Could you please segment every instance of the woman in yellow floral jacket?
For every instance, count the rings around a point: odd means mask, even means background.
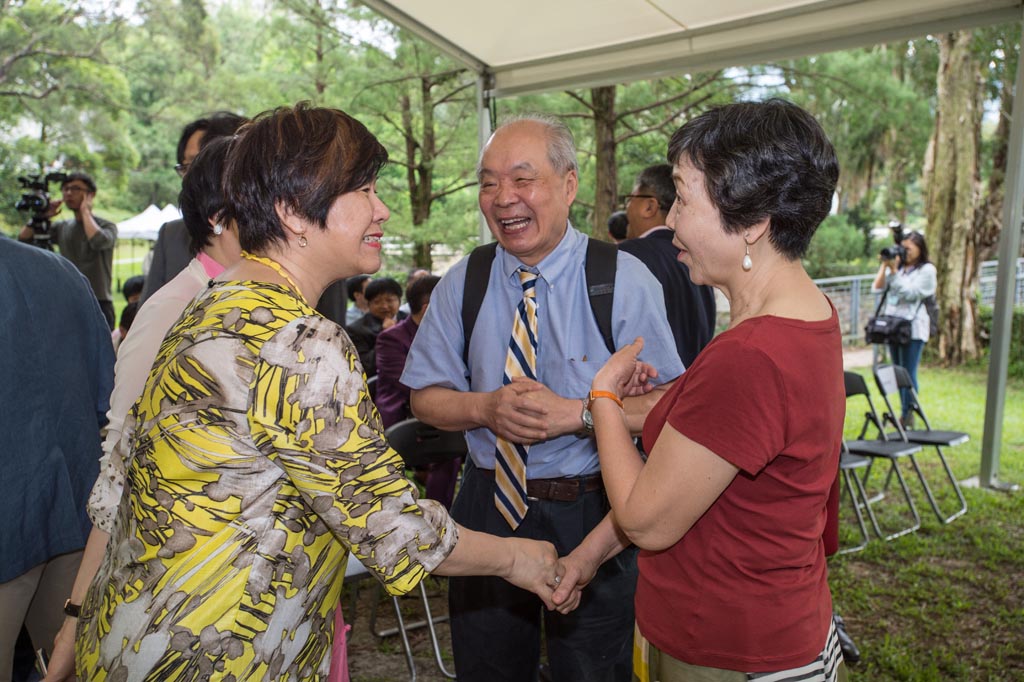
[[[145,388],[126,424],[133,434],[124,490],[106,554],[81,607],[76,644],[77,675],[82,679],[239,680],[314,680],[326,677],[346,553],[365,563],[394,595],[411,590],[426,573],[501,575],[549,601],[560,570],[552,545],[527,540],[501,539],[460,528],[436,502],[417,499],[399,457],[386,443],[354,349],[342,328],[318,315],[312,307],[332,281],[380,268],[382,225],[390,214],[376,194],[376,177],[387,152],[360,123],[343,112],[300,105],[263,114],[242,130],[230,154],[224,180],[228,218],[236,220],[244,258],[198,296],[165,338]]]

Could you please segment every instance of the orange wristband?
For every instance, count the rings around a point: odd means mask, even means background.
[[[607,398],[615,402],[619,407],[625,409],[622,400],[612,392],[600,390],[596,391],[592,390],[589,394],[588,399],[588,407],[592,402],[598,398]]]

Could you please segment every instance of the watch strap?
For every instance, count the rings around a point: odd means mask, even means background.
[[[622,400],[615,394],[609,391],[597,390],[593,390],[589,393],[587,405],[588,410],[594,401],[599,398],[606,398],[615,402],[620,408],[624,408]]]
[[[64,604],[63,611],[66,615],[76,619],[80,616],[81,605],[72,603],[71,599],[67,599]]]

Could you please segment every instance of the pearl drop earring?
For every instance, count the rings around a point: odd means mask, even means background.
[[[213,226],[212,230],[213,234],[218,236],[222,234],[224,230],[224,226],[218,223]]]
[[[743,270],[748,272],[752,269],[753,265],[749,250],[749,244],[745,244],[745,254],[743,258],[741,266]]]

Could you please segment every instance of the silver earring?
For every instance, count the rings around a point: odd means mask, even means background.
[[[303,248],[307,246],[308,243],[306,238],[304,235],[300,235],[297,241],[298,241],[298,245]]]
[[[741,266],[744,271],[750,271],[753,265],[752,260],[750,256],[749,249],[749,244],[745,244],[745,254],[743,258]]]
[[[213,226],[212,230],[213,234],[218,236],[222,234],[224,230],[224,226],[218,223]]]

